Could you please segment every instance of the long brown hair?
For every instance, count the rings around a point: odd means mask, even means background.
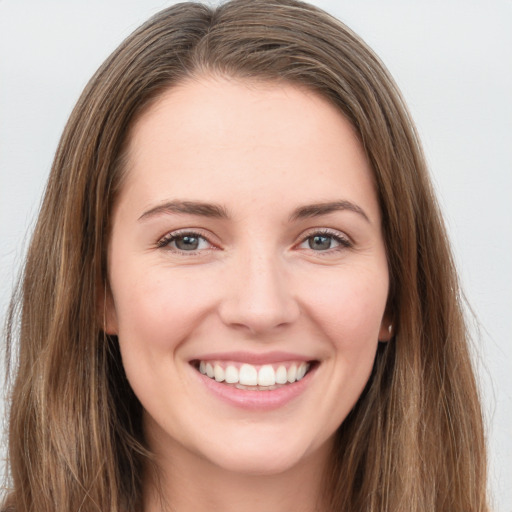
[[[206,74],[299,84],[329,99],[356,128],[373,169],[382,215],[391,284],[388,306],[395,330],[392,341],[379,347],[373,374],[360,400],[337,432],[336,447],[327,476],[329,511],[486,511],[486,459],[480,406],[470,359],[458,283],[448,242],[415,129],[393,80],[373,52],[343,24],[315,7],[293,0],[235,0],[214,8],[192,3],[178,4],[159,13],[128,37],[91,79],[73,112],[60,141],[24,269],[19,301],[12,300],[8,337],[16,370],[10,414],[9,463],[12,488],[4,505],[18,512],[131,511],[141,510],[143,469],[152,458],[145,446],[141,422],[141,406],[125,379],[116,338],[102,332],[102,298],[107,291],[106,254],[110,213],[122,184],[126,146],[133,121],[165,90],[188,77]]]

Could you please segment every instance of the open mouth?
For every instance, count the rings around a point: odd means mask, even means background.
[[[259,391],[272,390],[295,383],[303,379],[318,363],[317,361],[292,361],[273,364],[255,365],[245,363],[241,363],[221,361],[211,361],[195,360],[191,362],[193,367],[203,375],[219,383],[234,387],[238,389]]]

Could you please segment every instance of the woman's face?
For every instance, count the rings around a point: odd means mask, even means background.
[[[291,85],[254,83],[205,77],[184,82],[165,93],[134,125],[129,144],[127,176],[115,211],[109,250],[109,274],[112,296],[107,307],[107,332],[118,335],[126,375],[144,410],[145,431],[150,447],[163,458],[185,453],[188,458],[238,472],[268,474],[285,471],[307,460],[325,461],[335,432],[358,399],[370,375],[379,339],[388,340],[388,324],[384,317],[389,282],[379,209],[370,167],[351,125],[331,104],[313,93]]]

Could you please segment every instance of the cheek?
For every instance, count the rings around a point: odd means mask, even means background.
[[[388,289],[388,279],[386,270],[357,268],[344,271],[333,272],[329,279],[324,279],[321,286],[309,287],[313,291],[309,291],[305,301],[308,305],[310,317],[317,323],[328,336],[331,342],[338,348],[356,353],[364,348],[369,344],[373,347],[377,343],[380,329],[387,301]]]
[[[207,293],[210,288],[198,289],[198,285],[200,281],[190,276],[174,273],[168,269],[159,269],[155,271],[148,269],[142,276],[136,277],[133,272],[130,279],[124,280],[114,278],[112,287],[119,329],[119,338],[123,344],[138,345],[142,350],[149,351],[167,350],[183,341],[200,321],[201,317],[211,308],[213,298]]]

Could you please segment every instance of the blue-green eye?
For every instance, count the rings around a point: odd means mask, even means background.
[[[173,234],[171,233],[158,242],[158,247],[165,248],[172,250],[184,252],[191,252],[203,250],[211,248],[211,245],[207,239],[196,233],[183,233]]]
[[[340,235],[329,232],[320,232],[318,233],[314,233],[303,240],[299,247],[319,252],[339,249],[352,246],[349,240]]]
[[[308,238],[308,245],[310,249],[317,250],[326,250],[331,249],[334,241],[331,236],[320,235],[316,235]]]
[[[198,249],[200,244],[200,237],[188,235],[185,235],[178,237],[173,241],[176,247],[180,250],[189,251]]]

